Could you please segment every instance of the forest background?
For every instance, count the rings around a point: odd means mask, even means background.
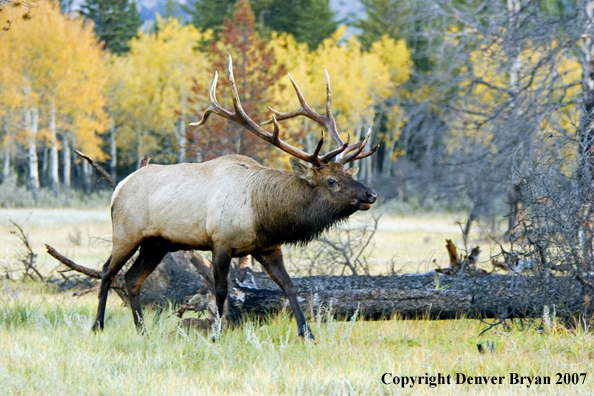
[[[362,0],[363,14],[338,21],[327,0],[231,0],[227,1],[199,0],[182,5],[168,0],[164,14],[143,25],[135,3],[128,0],[88,0],[77,6],[70,2],[2,0],[2,15],[6,17],[0,36],[0,114],[0,206],[70,206],[73,196],[87,196],[95,191],[108,193],[110,187],[73,153],[76,148],[98,161],[119,181],[133,171],[146,154],[156,163],[199,162],[232,152],[247,155],[269,166],[288,169],[288,158],[238,126],[214,117],[201,129],[188,129],[187,124],[197,121],[208,104],[207,92],[216,69],[224,76],[228,53],[232,56],[241,99],[250,117],[264,121],[270,117],[269,106],[286,112],[299,106],[286,74],[289,70],[313,108],[322,111],[325,98],[324,69],[328,70],[332,84],[334,111],[341,134],[358,141],[371,127],[371,144],[380,146],[377,154],[361,161],[360,180],[378,191],[382,201],[395,200],[426,209],[441,208],[467,212],[466,235],[474,221],[508,218],[508,236],[523,226],[523,232],[551,233],[527,218],[543,211],[547,221],[574,228],[583,262],[591,232],[592,142],[593,39],[593,1],[561,0],[526,1],[486,1]],[[320,127],[300,118],[283,122],[283,137],[293,144],[311,151],[320,134]],[[220,80],[218,96],[223,106],[230,106],[230,91],[225,77]]]

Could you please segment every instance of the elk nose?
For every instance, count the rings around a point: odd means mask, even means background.
[[[375,202],[377,198],[377,194],[372,190],[368,188],[366,191],[366,196],[367,200],[371,203],[373,203]]]

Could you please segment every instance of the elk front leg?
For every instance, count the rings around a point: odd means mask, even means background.
[[[168,245],[165,240],[151,238],[144,241],[141,245],[139,256],[127,272],[125,278],[129,300],[137,330],[142,334],[144,331],[144,324],[142,311],[140,303],[140,293],[141,287],[146,278],[154,271],[168,251]]]
[[[288,299],[294,314],[298,327],[298,335],[303,338],[307,337],[311,340],[315,340],[306,321],[305,317],[297,299],[297,290],[285,268],[281,250],[280,248],[271,252],[267,252],[255,255],[256,260],[260,262],[269,276],[284,292]]]
[[[230,252],[226,250],[213,250],[213,260],[212,264],[213,268],[213,275],[215,287],[215,294],[218,313],[222,320],[224,313],[224,305],[228,291],[228,276],[230,267],[231,257]]]

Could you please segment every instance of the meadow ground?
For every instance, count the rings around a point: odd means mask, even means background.
[[[590,332],[569,330],[553,322],[548,332],[535,327],[522,332],[518,327],[509,332],[497,328],[479,337],[485,325],[479,321],[465,319],[442,321],[406,320],[337,322],[326,319],[323,312],[310,319],[317,343],[302,342],[296,335],[296,327],[288,312],[264,322],[248,322],[238,328],[224,331],[214,344],[211,335],[182,331],[171,309],[159,313],[147,311],[148,334],[142,338],[136,333],[130,312],[115,295],[109,297],[105,331],[99,335],[89,332],[97,306],[95,295],[73,298],[70,292],[59,293],[41,284],[1,281],[0,289],[0,394],[123,395],[327,394],[594,394],[594,338]],[[47,243],[82,264],[98,268],[109,254],[110,238],[109,209],[105,207],[97,210],[0,209],[0,265],[14,265],[20,246],[8,218],[21,225],[29,237],[41,268],[46,273],[57,267],[55,261],[44,252],[43,244]],[[461,232],[456,222],[464,219],[455,215],[384,216],[380,222],[375,251],[376,273],[386,273],[386,263],[395,256],[396,266],[407,272],[434,268],[433,260],[446,266],[445,237],[456,240]],[[425,384],[402,387],[403,377],[424,376],[451,375],[450,383],[433,388]],[[456,372],[467,376],[504,377],[501,384],[456,384]],[[551,384],[511,384],[512,373],[524,376],[550,378]],[[477,231],[472,237],[483,247],[483,266],[487,268],[492,243]],[[476,345],[488,340],[495,343],[494,353],[478,354]],[[557,373],[565,374],[569,385],[557,384]],[[385,385],[382,381],[400,378],[400,384]]]

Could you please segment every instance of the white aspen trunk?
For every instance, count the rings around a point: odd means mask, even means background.
[[[139,167],[143,158],[141,147],[142,145],[142,129],[139,122],[137,122],[137,168]]]
[[[181,163],[186,161],[186,146],[187,142],[186,133],[186,121],[185,117],[187,100],[186,96],[182,92],[181,97],[181,114],[176,124],[177,124],[174,131],[178,146],[177,155],[177,162]]]
[[[386,148],[382,166],[382,169],[384,176],[389,177],[392,175],[392,166],[393,162],[392,158],[397,140],[395,136],[400,134],[400,126],[402,122],[403,110],[399,108],[397,121],[393,131],[389,134],[388,141],[386,145]]]
[[[49,151],[48,147],[43,147],[41,150],[42,154],[40,180],[42,180],[45,178],[47,178],[49,165]]]
[[[7,120],[5,117],[4,122],[4,130],[5,136],[3,149],[4,153],[3,164],[3,172],[2,170],[3,182],[9,177],[10,173],[10,162],[11,152],[10,148],[11,144],[11,135],[7,124]]]
[[[520,79],[520,73],[522,65],[521,59],[520,48],[515,48],[515,57],[510,68],[510,84],[512,89],[517,89],[517,85]],[[520,0],[508,0],[508,11],[510,15],[510,28],[514,29],[517,28],[518,22],[518,14],[521,8]]]
[[[581,198],[584,203],[583,214],[580,220],[581,224],[579,228],[578,235],[584,261],[589,266],[588,270],[592,271],[594,258],[594,229],[589,225],[594,223],[594,212],[592,208],[592,177],[594,165],[594,159],[592,155],[592,147],[594,147],[594,130],[591,123],[594,118],[594,0],[589,0],[585,5],[586,20],[583,38],[583,61],[582,65],[583,101],[578,152],[579,158],[579,178],[581,194]]]
[[[521,180],[513,180],[508,195],[509,212],[508,221],[508,234],[511,237],[518,224],[518,212],[521,205],[521,189],[520,184]],[[515,48],[513,52],[512,52],[515,56],[511,64],[509,71],[509,82],[511,90],[516,91],[519,89],[519,83],[521,75],[522,64],[521,57],[521,48]],[[509,27],[511,29],[516,29],[518,26],[518,17],[521,7],[520,0],[507,0],[507,6],[510,20]],[[520,116],[522,112],[518,111],[518,116]]]
[[[63,187],[65,195],[66,203],[70,204],[71,180],[71,166],[70,145],[67,133],[62,133],[62,145],[63,173]]]
[[[89,194],[90,196],[90,173],[91,175],[90,164],[86,161],[82,161],[83,184],[84,194],[88,196]]]
[[[582,66],[582,71],[588,91],[583,94],[587,95],[594,90],[594,37],[592,36],[594,33],[594,1],[590,0],[586,6],[587,20],[587,24],[584,35],[584,49],[585,61]]]
[[[58,144],[56,128],[56,112],[54,106],[52,102],[50,109],[49,125],[50,137],[50,142],[49,175],[50,183],[54,194],[57,198],[59,191],[59,185],[58,152]]]
[[[117,159],[116,134],[116,130],[115,125],[112,118],[110,122],[110,157],[111,155],[110,164],[110,175],[113,180],[116,181],[116,173]]]
[[[393,161],[392,159],[396,141],[391,134],[386,144],[386,148],[384,152],[384,156],[383,160],[382,169],[383,175],[386,177],[390,177],[392,174],[392,165]]]
[[[39,116],[38,108],[35,106],[30,106],[25,109],[25,122],[28,133],[27,148],[28,152],[29,178],[29,186],[34,200],[37,204],[39,197],[39,191],[40,185],[39,181],[38,160],[36,140],[38,130]]]
[[[10,175],[10,162],[11,156],[10,149],[7,144],[4,149],[4,153],[3,170],[3,180],[6,180]]]

